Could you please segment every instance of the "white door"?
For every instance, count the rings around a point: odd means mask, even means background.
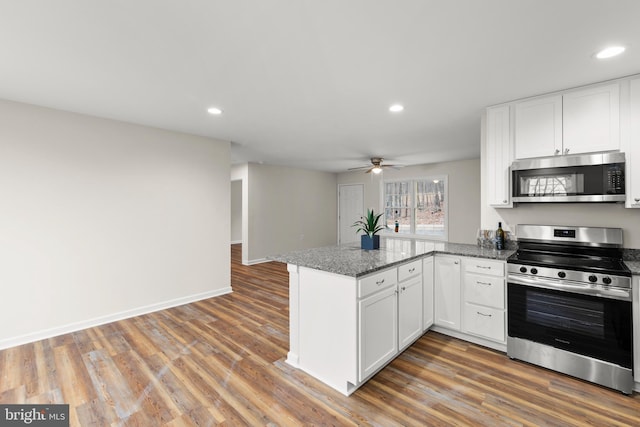
[[[416,277],[403,282],[399,283],[398,309],[399,347],[400,351],[412,343],[422,335],[423,331],[423,312],[422,275]]]
[[[558,95],[519,102],[515,104],[515,159],[550,156],[562,153],[562,97]]]
[[[510,115],[510,109],[509,105],[487,108],[486,131],[486,179],[487,199],[490,206],[499,207],[512,207],[513,205],[510,200],[510,168],[513,158],[513,152],[511,138]]]
[[[619,93],[619,85],[616,84],[587,89],[570,93],[563,96],[563,146],[565,154],[571,154],[615,150],[620,149],[620,125],[619,110],[620,106]]]
[[[398,353],[398,313],[397,286],[391,286],[384,290],[366,298],[358,302],[359,314],[359,353],[360,357],[359,370],[359,381],[362,381],[383,366]]]
[[[356,233],[356,228],[352,227],[353,223],[361,218],[364,214],[364,203],[363,198],[364,188],[363,184],[354,184],[352,185],[339,185],[338,189],[339,195],[339,216],[338,220],[339,228],[339,243],[343,244],[358,241],[359,237]]]
[[[435,315],[434,324],[440,326],[459,331],[461,323],[461,276],[460,259],[455,257],[441,256],[436,256],[434,272]]]
[[[434,321],[434,260],[433,256],[423,259],[423,330],[425,331],[433,325]]]

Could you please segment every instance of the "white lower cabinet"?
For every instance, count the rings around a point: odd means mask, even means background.
[[[400,351],[406,348],[423,334],[423,294],[422,259],[399,267],[398,272],[398,347]]]
[[[429,256],[423,260],[423,332],[430,328],[434,323],[434,256]]]
[[[441,332],[500,349],[506,344],[506,293],[505,262],[473,257],[456,257],[436,254],[434,261],[434,287],[435,319],[434,324]]]
[[[506,335],[505,320],[506,316],[505,303],[506,296],[505,279],[505,261],[499,261],[469,258],[463,258],[463,328],[463,332],[496,341],[502,344],[506,344]]]
[[[436,255],[434,269],[434,301],[435,307],[434,312],[435,316],[434,323],[436,326],[440,326],[456,331],[460,330],[461,322],[461,258],[442,255]]]
[[[360,330],[359,335],[359,351],[360,357],[358,380],[362,381],[367,377],[375,372],[393,358],[398,353],[398,303],[396,283],[393,283],[385,289],[359,301],[358,306]]]
[[[412,261],[396,268],[388,269],[362,279],[358,283],[358,318],[359,322],[358,339],[359,366],[358,371],[358,380],[363,381],[380,369],[423,334],[423,293],[422,270],[423,260]]]

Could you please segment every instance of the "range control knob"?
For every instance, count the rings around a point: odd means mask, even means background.
[[[534,274],[534,275],[538,273],[538,270],[535,268],[531,268],[530,272],[532,273],[530,274]]]
[[[589,281],[593,283],[597,282],[597,277],[594,275],[590,275],[588,278]]]
[[[603,279],[603,283],[607,285],[611,284],[612,283],[612,279],[609,277],[604,277]]]
[[[527,272],[527,268],[523,266],[521,266],[519,270],[521,273],[525,273]]]
[[[563,271],[561,271],[557,273],[558,277],[560,278],[564,278],[566,277],[566,273]]]

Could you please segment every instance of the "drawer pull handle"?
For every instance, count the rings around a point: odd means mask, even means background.
[[[376,283],[378,286],[384,283],[385,281],[385,279],[380,280],[382,281],[376,281]]]
[[[486,266],[476,265],[476,268],[485,269],[491,269],[491,266]]]
[[[490,314],[485,314],[478,311],[477,310],[477,314],[485,317],[492,317],[492,315]]]
[[[415,267],[410,269],[409,268],[409,273],[413,273],[416,269]]]
[[[480,285],[491,286],[492,284],[493,283],[486,282],[476,281],[476,283]]]

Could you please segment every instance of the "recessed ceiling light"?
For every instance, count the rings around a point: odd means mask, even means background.
[[[404,110],[404,108],[402,105],[398,104],[395,104],[389,107],[389,109],[390,112],[400,112]]]
[[[612,46],[604,49],[598,52],[595,56],[599,59],[605,59],[613,57],[618,55],[625,51],[625,47],[621,46]]]
[[[218,115],[222,114],[222,110],[216,107],[212,107],[207,110],[207,112],[210,114],[214,115]]]

